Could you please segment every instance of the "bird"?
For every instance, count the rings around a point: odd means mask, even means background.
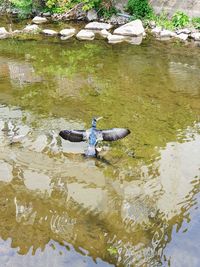
[[[85,156],[90,157],[97,157],[98,153],[97,149],[96,148],[99,141],[115,141],[123,138],[130,134],[130,130],[125,128],[117,128],[107,129],[103,130],[97,129],[97,122],[103,117],[94,117],[92,120],[92,127],[87,130],[61,130],[59,134],[62,138],[71,142],[88,142],[88,146],[86,151],[85,152]]]

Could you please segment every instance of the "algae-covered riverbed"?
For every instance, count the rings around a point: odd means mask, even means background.
[[[199,267],[200,225],[199,217],[200,145],[200,65],[199,48],[188,48],[183,45],[145,40],[140,47],[125,44],[110,46],[103,40],[96,40],[92,42],[81,42],[74,39],[62,41],[56,38],[45,38],[22,40],[10,39],[0,41],[0,219],[0,266],[60,266],[80,267],[105,266],[150,266]],[[113,144],[102,144],[101,159],[86,159],[81,155],[85,148],[85,143],[75,144],[60,140],[58,134],[61,129],[84,129],[89,127],[92,116],[101,116],[105,118],[98,123],[99,128],[128,127],[132,134]],[[10,145],[9,137],[14,134],[27,135],[22,142]]]

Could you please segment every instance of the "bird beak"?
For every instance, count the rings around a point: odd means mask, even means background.
[[[96,121],[98,121],[103,118],[102,116],[97,118],[96,117]]]

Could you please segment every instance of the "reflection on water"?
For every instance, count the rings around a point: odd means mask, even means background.
[[[0,211],[1,247],[0,260],[3,266],[94,266],[168,266],[183,266],[178,255],[187,249],[187,266],[198,267],[198,238],[192,239],[199,228],[196,212],[200,179],[200,135],[199,74],[200,62],[196,55],[200,51],[193,50],[189,56],[181,57],[185,48],[178,48],[167,45],[148,42],[137,48],[124,43],[123,46],[108,46],[100,41],[91,44],[72,41],[64,45],[59,43],[49,43],[45,39],[41,42],[5,40],[0,43],[0,102]],[[87,144],[81,143],[73,144],[59,139],[58,132],[62,129],[84,129],[88,127],[93,115],[103,115],[105,119],[98,123],[100,128],[115,127],[129,127],[132,134],[123,140],[110,144],[102,144],[101,159],[85,159],[82,155]],[[24,136],[19,142],[11,143],[13,136]],[[186,234],[188,243],[177,246],[179,239],[185,240]]]

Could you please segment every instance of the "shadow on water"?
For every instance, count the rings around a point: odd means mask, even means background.
[[[101,40],[93,43],[71,41],[61,44],[59,40],[51,41],[41,38],[41,42],[31,41],[5,40],[0,41],[0,151],[0,211],[1,247],[0,260],[3,266],[125,266],[199,266],[198,254],[199,226],[198,216],[200,172],[200,98],[199,75],[200,63],[198,55],[200,50],[193,49],[189,51],[184,47],[177,47],[176,43],[169,44],[146,41],[139,47],[128,45],[109,46]],[[97,159],[85,159],[83,154],[87,144],[81,143],[74,144],[60,139],[58,134],[61,129],[87,129],[94,114],[101,114],[105,119],[98,123],[99,128],[126,127],[130,128],[132,134],[123,140],[104,146]],[[11,145],[9,140],[14,135],[22,135],[22,139]],[[187,259],[185,264],[179,254],[187,249]]]

